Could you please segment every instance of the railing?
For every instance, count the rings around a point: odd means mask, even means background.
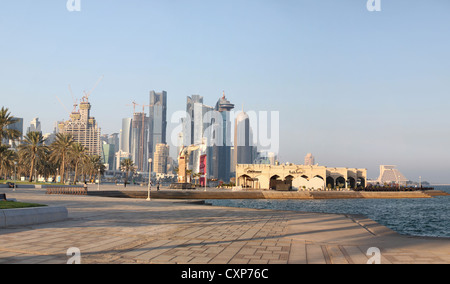
[[[46,193],[49,194],[55,194],[74,195],[87,195],[87,189],[83,187],[48,187]]]

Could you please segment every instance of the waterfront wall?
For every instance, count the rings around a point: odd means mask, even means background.
[[[151,199],[239,199],[354,199],[363,198],[374,199],[397,198],[430,198],[437,195],[447,195],[438,191],[430,191],[424,192],[420,191],[406,192],[365,192],[343,191],[318,191],[312,192],[302,191],[296,192],[262,191],[213,191],[191,190],[178,191],[174,190],[164,190],[160,191],[151,191]],[[113,191],[88,191],[88,195],[97,196],[103,196],[123,198],[147,198],[147,191],[134,191],[130,190],[126,191],[115,190]]]

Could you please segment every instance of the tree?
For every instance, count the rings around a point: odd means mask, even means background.
[[[128,181],[128,179],[130,172],[134,172],[135,169],[133,160],[128,158],[121,161],[120,166],[122,171],[126,172],[124,184],[124,186],[125,188]]]
[[[71,148],[74,143],[74,137],[69,133],[57,133],[55,140],[50,146],[51,152],[51,158],[54,162],[59,164],[60,168],[61,181],[64,183],[65,181],[65,166],[69,159],[68,158]]]
[[[102,159],[101,157],[97,155],[92,155],[94,156],[88,156],[88,157],[85,161],[83,167],[84,174],[88,174],[89,176],[89,180],[91,180],[93,176],[95,177],[98,173],[100,168],[100,174],[103,175],[106,169],[103,163],[102,164]]]
[[[74,164],[74,183],[75,185],[77,181],[79,165],[83,164],[88,158],[87,152],[85,147],[81,144],[77,142],[75,142],[70,149],[69,154],[73,164]]]
[[[36,162],[40,159],[44,157],[48,151],[48,147],[44,145],[45,140],[43,137],[41,132],[28,132],[24,138],[23,142],[18,148],[20,153],[29,163],[29,182],[31,182],[33,178],[33,173],[36,168]]]
[[[0,110],[0,144],[2,143],[3,139],[11,139],[15,140],[19,139],[21,135],[20,131],[13,129],[7,129],[7,125],[8,126],[17,122],[18,121],[13,115],[12,117],[8,109],[9,108],[2,107]]]
[[[0,145],[0,177],[4,176],[6,180],[6,175],[11,172],[12,169],[14,169],[14,162],[17,161],[17,155],[15,151],[9,149],[9,147],[5,145]]]

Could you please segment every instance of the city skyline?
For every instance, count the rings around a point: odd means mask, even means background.
[[[167,103],[168,136],[174,127],[169,118],[175,111],[185,110],[185,98],[195,93],[204,97],[206,105],[214,105],[225,89],[228,98],[239,110],[243,104],[246,111],[280,111],[280,161],[302,164],[306,153],[312,153],[321,166],[354,166],[368,169],[369,178],[378,178],[380,165],[395,165],[408,179],[417,181],[421,175],[423,180],[438,183],[450,183],[450,151],[446,148],[450,141],[449,88],[445,81],[448,76],[450,40],[446,38],[450,25],[446,12],[450,6],[447,1],[418,1],[413,4],[409,1],[382,2],[382,12],[368,12],[364,1],[325,1],[214,1],[136,1],[132,3],[94,3],[82,0],[82,12],[67,12],[64,1],[59,4],[18,1],[2,4],[0,34],[6,40],[0,48],[2,106],[8,107],[12,114],[23,119],[25,124],[39,116],[43,133],[52,132],[56,122],[70,117],[56,97],[71,111],[72,99],[67,87],[71,84],[75,97],[81,97],[84,90],[90,90],[100,75],[105,77],[89,98],[93,108],[92,112],[104,134],[120,133],[122,119],[133,115],[129,102],[147,103],[150,90],[165,90],[169,95]]]

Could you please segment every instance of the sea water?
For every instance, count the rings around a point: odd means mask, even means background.
[[[212,205],[221,206],[294,211],[321,213],[352,214],[361,214],[401,234],[415,236],[446,237],[450,238],[450,196],[437,196],[432,198],[396,199],[329,199],[307,200],[278,200],[274,199],[254,200],[208,200]],[[450,186],[435,186],[435,190],[441,190],[450,193]]]

